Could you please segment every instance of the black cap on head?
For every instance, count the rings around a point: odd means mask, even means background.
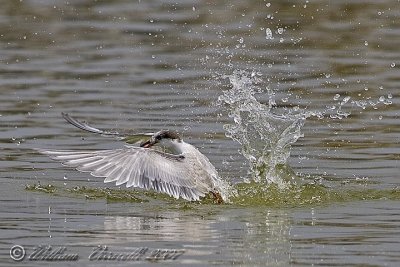
[[[168,130],[162,130],[156,133],[155,133],[153,137],[157,140],[166,139],[176,139],[181,140],[181,138],[177,132]]]
[[[140,145],[140,147],[149,148],[151,147],[162,140],[163,139],[175,139],[179,141],[179,142],[182,140],[180,136],[177,132],[168,130],[161,130],[153,135],[150,139],[144,142]]]

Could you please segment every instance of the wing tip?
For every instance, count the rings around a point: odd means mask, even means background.
[[[47,155],[51,154],[52,150],[40,148],[32,148],[32,150],[38,153],[42,154]]]

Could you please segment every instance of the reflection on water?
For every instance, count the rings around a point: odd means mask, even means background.
[[[213,235],[218,236],[218,232],[211,230],[208,222],[199,218],[193,218],[189,221],[180,219],[180,213],[176,212],[175,213],[171,212],[160,217],[156,216],[152,217],[143,217],[143,215],[136,217],[131,216],[127,217],[118,216],[114,217],[105,217],[104,225],[104,229],[113,233],[114,231],[123,232],[129,236],[131,236],[141,232],[148,232],[153,236],[152,240],[157,241],[171,241],[180,240],[184,242],[194,241],[198,242],[202,242],[206,241],[208,236]],[[139,242],[144,242],[148,241],[148,238],[139,235],[135,240]]]
[[[104,220],[104,230],[101,234],[101,241],[111,247],[120,246],[127,247],[160,245],[167,248],[177,248],[186,250],[181,260],[183,264],[204,264],[204,256],[211,262],[230,262],[236,264],[245,264],[249,262],[256,264],[268,263],[272,264],[287,265],[290,254],[290,231],[291,223],[286,212],[282,211],[245,210],[241,209],[234,212],[217,209],[218,215],[209,214],[206,218],[192,212],[162,212],[149,215],[137,214],[130,216],[106,216]],[[94,239],[84,244],[96,246],[100,240]]]
[[[186,253],[173,264],[222,265],[385,265],[395,265],[400,261],[397,236],[399,216],[397,190],[398,183],[399,137],[399,54],[400,36],[398,7],[391,1],[368,2],[350,1],[213,1],[192,0],[176,1],[3,1],[0,13],[0,76],[1,206],[0,211],[1,245],[0,265],[24,265],[10,261],[7,250],[16,243],[32,247],[39,244],[69,245],[71,250],[90,252],[93,245],[185,249]],[[258,80],[254,96],[267,113],[270,104],[275,105],[274,114],[288,115],[289,110],[316,113],[307,118],[300,132],[296,131],[281,159],[291,167],[302,183],[314,183],[356,194],[339,201],[310,202],[306,205],[296,205],[296,195],[286,207],[271,205],[223,205],[195,204],[186,206],[156,197],[145,203],[107,203],[103,199],[85,200],[83,196],[48,194],[25,190],[25,184],[51,184],[59,188],[79,186],[103,188],[102,181],[77,173],[32,152],[31,148],[52,146],[56,149],[102,149],[115,148],[123,144],[98,136],[89,136],[66,125],[60,117],[62,111],[77,115],[102,128],[132,128],[140,132],[158,129],[170,129],[183,132],[184,139],[195,145],[210,158],[224,178],[234,183],[253,177],[248,174],[249,165],[239,144],[225,136],[223,125],[235,123],[226,110],[215,102],[245,76],[236,73],[256,73]],[[105,264],[82,259],[82,264],[100,266]],[[253,171],[267,178],[265,171],[256,167]],[[271,124],[275,130],[281,126],[279,118]],[[249,148],[262,153],[262,147],[253,145]],[[363,195],[378,193],[364,202]],[[354,192],[348,188],[355,184],[359,187]],[[43,266],[42,262],[32,262],[32,266]],[[256,191],[268,197],[268,191]],[[267,139],[269,145],[278,145]],[[250,128],[262,126],[254,123]]]

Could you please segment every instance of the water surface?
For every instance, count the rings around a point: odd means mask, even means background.
[[[105,266],[107,262],[89,261],[88,256],[98,245],[105,245],[116,252],[136,248],[185,250],[176,260],[162,261],[140,260],[139,265],[170,265],[311,266],[396,266],[400,263],[398,178],[400,153],[399,101],[400,31],[398,3],[391,1],[199,1],[31,1],[3,1],[0,13],[0,129],[1,153],[0,264],[4,266],[40,266],[53,264],[44,262],[13,262],[8,249],[17,244],[25,246],[28,253],[37,245],[67,246],[67,252],[80,254],[79,262],[64,262],[59,265]],[[68,112],[101,128],[143,130],[172,129],[183,133],[184,138],[205,153],[223,177],[232,183],[253,179],[248,160],[241,154],[242,146],[225,135],[224,125],[233,123],[230,106],[218,104],[218,97],[234,87],[228,78],[236,73],[241,77],[255,73],[258,78],[255,97],[261,105],[272,104],[274,112],[287,116],[293,112],[310,114],[299,129],[303,136],[291,145],[287,164],[302,184],[314,184],[322,187],[290,203],[280,193],[268,203],[268,186],[257,187],[243,200],[220,206],[209,202],[190,204],[160,196],[137,193],[138,201],[111,201],[106,197],[92,198],[85,193],[68,193],[68,189],[78,186],[99,190],[106,187],[101,180],[76,172],[32,151],[34,147],[60,149],[110,149],[123,145],[115,140],[83,133],[64,122],[59,113]],[[56,193],[26,190],[25,185],[39,184],[51,184],[57,189]],[[330,190],[349,197],[328,198]],[[260,191],[267,197],[256,200]],[[132,265],[120,261],[119,266]]]

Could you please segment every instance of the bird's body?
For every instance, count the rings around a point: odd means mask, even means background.
[[[105,177],[104,183],[114,182],[118,185],[126,184],[126,187],[137,187],[165,193],[176,198],[182,198],[188,200],[198,200],[210,192],[214,195],[218,202],[226,201],[228,184],[219,178],[217,171],[205,155],[192,145],[183,141],[178,134],[172,131],[165,130],[154,133],[147,133],[125,136],[117,132],[106,132],[90,126],[83,122],[78,121],[63,112],[63,117],[73,125],[83,130],[110,136],[115,136],[125,140],[131,140],[134,136],[151,137],[143,142],[132,145],[127,145],[123,148],[111,150],[82,151],[37,149],[38,151],[64,163],[68,166],[75,167],[78,171],[87,172],[96,177]]]

